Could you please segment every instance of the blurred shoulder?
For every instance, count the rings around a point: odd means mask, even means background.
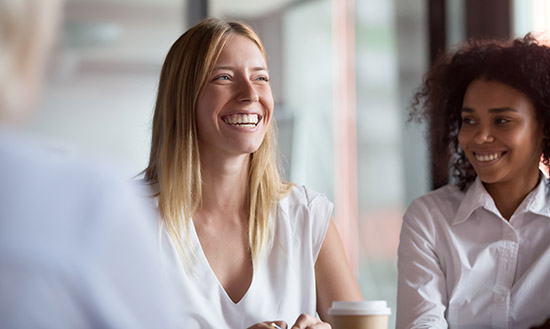
[[[0,174],[9,180],[12,188],[28,186],[36,186],[43,190],[50,190],[57,186],[56,192],[63,194],[80,192],[84,193],[99,189],[106,190],[113,188],[126,188],[138,185],[129,182],[128,178],[124,177],[121,169],[103,155],[86,153],[75,149],[57,147],[41,138],[20,132],[0,130]]]
[[[30,243],[34,240],[46,243],[46,239],[53,241],[60,246],[74,243],[61,235],[94,239],[107,238],[106,232],[117,231],[122,237],[124,230],[141,230],[150,225],[150,211],[144,205],[144,188],[126,178],[121,169],[104,157],[52,147],[40,139],[23,133],[8,132],[0,130],[0,179],[3,183],[0,187],[0,199],[10,200],[0,209],[2,217],[11,218],[10,229],[20,235],[32,235],[28,228],[33,227],[38,228],[32,231],[36,236],[24,238]]]

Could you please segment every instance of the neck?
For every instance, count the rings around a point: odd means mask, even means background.
[[[228,158],[217,155],[205,156],[201,155],[202,194],[201,205],[197,213],[213,213],[229,215],[232,214],[242,214],[247,212],[248,173],[250,162],[250,155],[246,154]]]
[[[536,187],[539,181],[539,175],[537,171],[537,174],[523,179],[517,179],[513,181],[507,182],[489,184],[483,183],[486,189],[493,199],[497,208],[505,219],[509,220],[515,211],[523,201],[528,194]]]

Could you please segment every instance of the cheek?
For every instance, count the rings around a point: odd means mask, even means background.
[[[196,111],[196,122],[198,130],[199,135],[200,135],[203,128],[202,128],[204,124],[205,119],[205,115],[204,110],[205,106],[204,102],[200,102],[197,104]]]
[[[517,131],[515,134],[511,133],[503,137],[503,139],[506,139],[506,142],[511,145],[515,145],[525,150],[530,150],[531,152],[535,150],[542,150],[542,135],[537,132],[539,131],[533,131],[533,129],[529,127],[524,127],[521,131]]]
[[[535,147],[537,153],[541,155],[544,150],[544,136],[540,133],[534,134],[533,139],[533,140],[536,146]]]
[[[218,88],[211,86],[207,85],[204,89],[199,96],[197,100],[197,111],[202,112],[208,113],[208,115],[213,115],[213,112],[217,111],[228,101],[228,97],[227,92],[224,88]]]
[[[199,127],[209,125],[211,125],[213,121],[215,121],[216,116],[215,115],[217,103],[217,99],[210,94],[206,92],[199,97],[197,104],[196,111],[197,122]]]
[[[213,127],[211,126],[213,125],[212,120],[208,111],[208,107],[204,106],[207,104],[201,103],[203,104],[198,104],[197,109],[196,117],[197,133],[199,140],[204,140],[205,136],[207,136],[209,131],[211,131]]]
[[[265,116],[267,120],[265,121],[269,124],[273,115],[274,107],[274,102],[273,98],[270,93],[269,95],[267,95],[263,98],[264,100],[262,103],[265,112],[264,116]]]

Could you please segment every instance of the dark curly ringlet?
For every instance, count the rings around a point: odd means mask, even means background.
[[[467,88],[472,81],[478,79],[501,82],[514,88],[529,97],[535,109],[537,120],[541,125],[544,137],[542,157],[545,165],[549,165],[550,151],[550,82],[550,48],[536,40],[530,33],[524,37],[508,41],[488,40],[471,40],[457,50],[441,54],[424,77],[423,84],[414,96],[410,112],[410,120],[429,123],[430,129],[427,137],[430,142],[430,150],[434,156],[434,176],[439,177],[446,177],[450,171],[456,179],[457,185],[463,190],[476,178],[476,173],[460,147],[458,140],[458,133],[462,123],[461,114],[463,99]]]

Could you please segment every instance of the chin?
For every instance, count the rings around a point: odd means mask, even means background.
[[[245,145],[244,145],[240,148],[243,153],[247,153],[251,154],[254,153],[260,149],[261,143],[250,143]]]
[[[497,175],[492,175],[486,174],[484,175],[478,175],[482,183],[487,184],[494,184],[499,183],[503,180],[502,179],[501,177]]]
[[[255,148],[251,148],[245,149],[247,150],[243,153],[251,154],[256,153],[254,152],[258,151],[259,147],[253,147]]]

